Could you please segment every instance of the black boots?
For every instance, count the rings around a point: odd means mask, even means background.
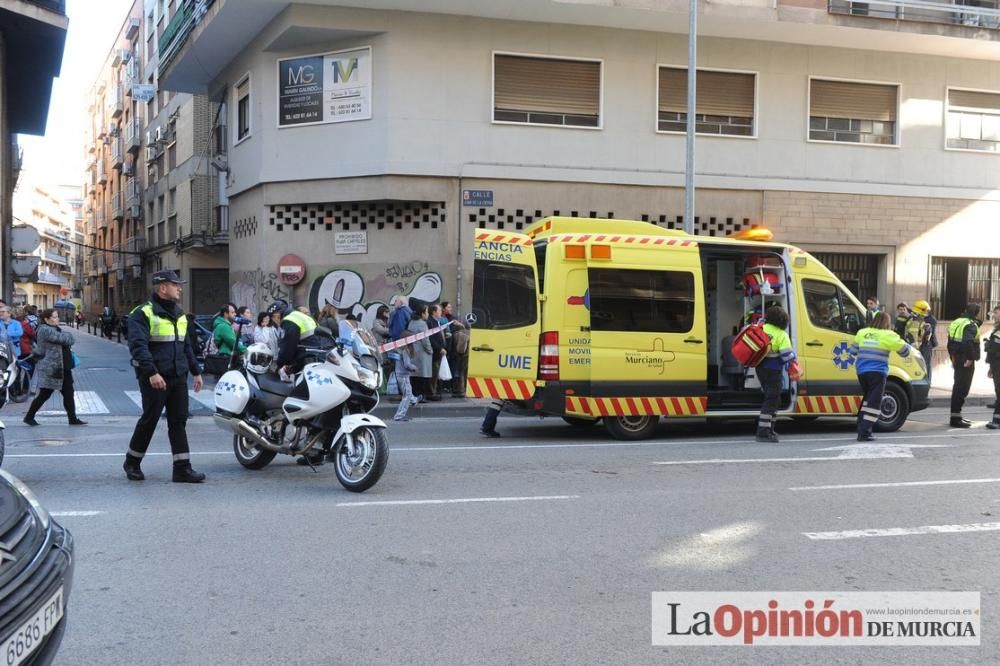
[[[867,433],[865,434],[858,434],[857,441],[864,442],[875,441],[875,436],[871,433]]]
[[[23,419],[24,423],[30,426],[39,426],[40,424],[35,419],[32,415],[26,415]]]
[[[484,436],[490,438],[499,438],[500,434],[495,430],[500,411],[490,406],[487,411],[481,426],[480,433]]]
[[[765,443],[778,443],[779,439],[777,435],[773,430],[767,429],[758,429],[756,433],[755,440],[756,442]]]
[[[956,428],[971,428],[972,423],[960,416],[953,415],[950,420],[950,426]]]
[[[143,472],[141,471],[140,464],[141,461],[127,456],[122,468],[125,472],[128,479],[132,481],[141,481],[145,479]]]
[[[172,481],[180,483],[202,483],[206,478],[205,474],[197,472],[191,467],[190,463],[174,464]]]

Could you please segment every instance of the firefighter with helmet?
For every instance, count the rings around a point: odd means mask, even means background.
[[[919,350],[925,362],[927,370],[927,382],[931,383],[933,360],[933,351],[938,343],[936,335],[937,321],[930,313],[930,305],[925,299],[916,300],[911,309],[912,315],[907,323],[905,338]]]

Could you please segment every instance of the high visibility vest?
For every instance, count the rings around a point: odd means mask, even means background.
[[[949,326],[948,330],[949,340],[951,341],[960,342],[963,340],[965,328],[969,325],[975,325],[976,321],[964,316],[953,321]]]
[[[785,330],[779,328],[769,323],[765,323],[763,327],[764,332],[771,338],[771,344],[766,358],[773,360],[778,359],[784,362],[789,362],[795,358],[795,354],[792,348],[791,341]]]
[[[156,315],[151,302],[147,302],[137,309],[143,312],[149,321],[150,337],[150,342],[180,342],[186,339],[188,324],[188,318],[182,314],[176,321]]]
[[[296,310],[281,319],[284,321],[289,321],[295,324],[300,329],[300,338],[304,339],[313,335],[317,327],[316,322],[309,316]]]

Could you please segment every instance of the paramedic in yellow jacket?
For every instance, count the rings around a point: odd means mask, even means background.
[[[857,441],[874,441],[873,429],[881,414],[881,405],[886,385],[890,353],[896,351],[904,358],[910,355],[910,347],[892,328],[892,323],[887,313],[879,312],[874,317],[870,326],[859,330],[850,349],[851,356],[855,359],[855,368],[864,394],[863,403],[858,415],[857,424]]]
[[[756,373],[764,394],[755,440],[759,442],[779,442],[778,437],[774,430],[774,421],[779,405],[785,367],[797,358],[786,330],[790,319],[782,307],[775,305],[768,308],[765,313],[765,322],[763,329],[771,339],[770,348],[767,355],[756,368]]]

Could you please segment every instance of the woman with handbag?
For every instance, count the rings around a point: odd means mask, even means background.
[[[42,406],[56,390],[62,391],[63,403],[70,425],[85,425],[85,422],[77,418],[73,385],[72,370],[76,363],[75,356],[71,350],[74,340],[72,334],[59,326],[59,316],[57,311],[51,308],[43,310],[40,317],[42,321],[37,334],[37,345],[34,353],[38,360],[36,366],[35,375],[38,379],[39,393],[30,406],[24,420],[27,425],[36,426],[40,425],[34,417]]]

